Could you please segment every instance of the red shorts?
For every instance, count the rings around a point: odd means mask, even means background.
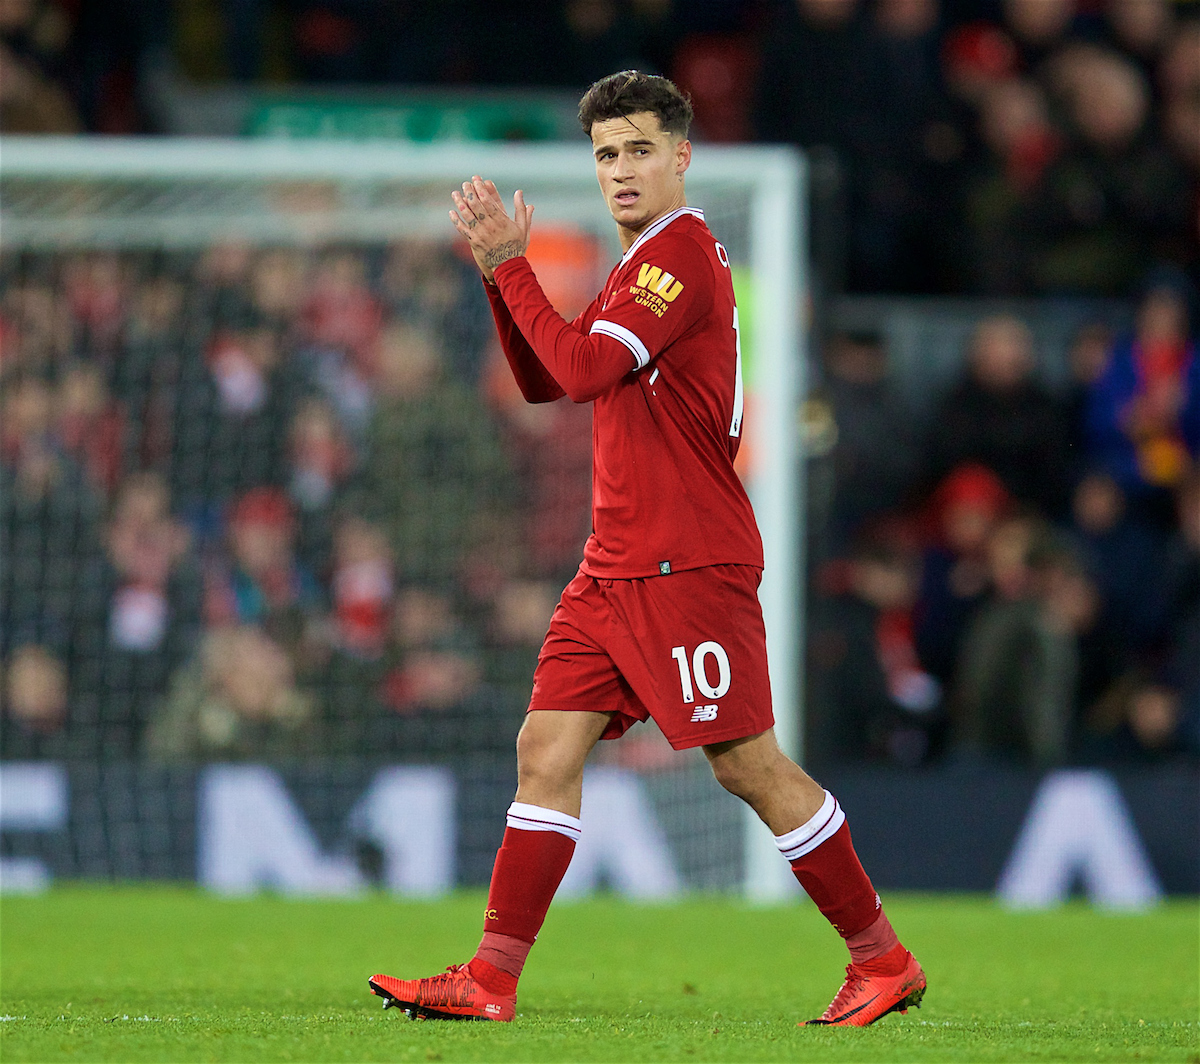
[[[530,710],[614,712],[602,739],[618,738],[634,723],[652,717],[675,750],[756,735],[773,726],[764,623],[757,593],[762,571],[745,565],[716,565],[643,579],[597,579],[580,571],[566,588],[552,618],[535,673]]]

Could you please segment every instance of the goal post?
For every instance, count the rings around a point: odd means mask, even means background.
[[[621,253],[582,136],[579,144],[397,144],[256,140],[0,137],[0,248],[8,258],[20,252],[196,250],[227,238],[253,246],[377,243],[402,238],[453,239],[447,215],[450,190],[476,172],[494,180],[507,201],[518,186],[537,210],[534,226],[565,225],[591,234],[613,262]],[[788,147],[700,145],[688,174],[688,203],[704,210],[708,223],[731,255],[742,318],[748,413],[746,479],[765,544],[766,570],[760,594],[766,622],[777,735],[786,753],[802,757],[804,610],[803,550],[804,496],[798,418],[804,383],[808,308],[806,170],[802,156]],[[748,896],[760,900],[783,899],[796,889],[767,832],[751,815],[745,822],[744,885]]]

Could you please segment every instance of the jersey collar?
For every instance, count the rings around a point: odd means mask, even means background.
[[[651,239],[675,220],[685,215],[692,215],[704,221],[703,211],[699,209],[685,206],[670,212],[657,220],[641,233],[621,259],[620,265],[624,266],[647,241]]]

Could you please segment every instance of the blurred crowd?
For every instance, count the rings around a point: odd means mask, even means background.
[[[156,75],[207,49],[213,77],[245,82],[580,87],[615,68],[665,71],[693,94],[701,140],[790,142],[812,149],[814,183],[832,159],[822,210],[846,220],[836,242],[850,291],[1136,299],[1133,329],[1113,332],[1106,317],[1079,329],[1067,352],[1038,351],[1028,324],[1010,313],[982,317],[963,355],[961,377],[923,413],[902,399],[882,334],[842,331],[822,340],[808,423],[826,425],[827,445],[810,462],[809,761],[876,760],[907,766],[978,757],[1045,765],[1200,757],[1200,251],[1200,5],[1170,0],[578,0],[505,4],[506,18],[468,1],[457,20],[488,32],[448,32],[444,5],[421,0],[0,0],[0,130],[7,132],[146,131]],[[567,404],[526,406],[505,370],[475,269],[447,244],[412,240],[385,245],[252,248],[223,240],[192,252],[5,252],[0,262],[0,757],[191,759],[437,755],[510,747],[553,602],[578,561],[590,522],[590,411]],[[577,265],[551,298],[569,314],[591,296],[603,271],[594,248],[562,245],[550,257]],[[1069,386],[1051,389],[1041,369],[1057,354],[1069,363]]]
[[[535,658],[558,592],[577,565],[590,520],[590,408],[524,404],[502,359],[474,267],[448,243],[411,240],[380,246],[253,249],[225,241],[195,252],[23,252],[0,258],[0,756],[177,760],[321,756],[451,756],[464,750],[507,749],[527,701]],[[1165,270],[1148,278],[1128,334],[1086,324],[1071,342],[1069,387],[1049,390],[1029,326],[1013,314],[986,315],[975,326],[957,379],[922,418],[899,396],[881,335],[845,331],[830,337],[810,406],[830,428],[825,457],[813,457],[809,509],[814,565],[808,636],[810,760],[877,759],[907,766],[977,756],[1043,764],[1197,757],[1200,752],[1200,366],[1194,339],[1195,292],[1185,276]],[[543,271],[552,299],[583,301],[600,256],[589,238],[549,234],[534,252],[583,267]],[[629,750],[657,765],[665,749]]]
[[[1168,0],[960,0],[792,0],[774,15],[763,44],[753,126],[758,139],[832,148],[843,177],[845,281],[856,292],[949,292],[1000,295],[1132,295],[1147,269],[1163,262],[1196,271],[1200,216],[1200,10]]]
[[[577,566],[590,523],[590,408],[525,406],[492,339],[493,328],[476,270],[444,243],[409,242],[374,248],[265,249],[220,243],[196,254],[21,253],[0,264],[0,655],[4,717],[2,757],[147,757],[161,761],[325,755],[438,756],[471,750],[508,749],[528,697],[533,665],[558,592]]]
[[[1190,0],[515,0],[496,6],[471,0],[456,7],[452,25],[444,6],[431,0],[5,0],[0,6],[0,129],[12,132],[150,132],[165,71],[246,84],[330,84],[560,88],[575,93],[606,72],[635,66],[668,74],[693,95],[697,137],[711,141],[794,143],[812,151],[821,188],[815,230],[828,233],[824,274],[832,287],[857,292],[1132,295],[1148,268],[1168,262],[1200,279],[1200,8]],[[455,32],[456,25],[487,26],[486,32]]]
[[[814,400],[830,430],[828,490],[813,500],[811,518],[826,547],[818,549],[809,631],[810,752],[814,761],[867,758],[913,766],[941,759],[983,759],[1047,765],[1116,761],[1151,762],[1200,756],[1200,360],[1194,338],[1194,291],[1184,278],[1166,274],[1152,278],[1138,303],[1133,330],[1115,335],[1099,323],[1080,328],[1069,352],[1071,379],[1067,390],[1051,391],[1041,381],[1031,330],[1018,317],[1001,313],[981,319],[973,331],[962,372],[925,419],[916,419],[895,391],[882,338],[872,333],[836,334],[825,351],[824,380]]]

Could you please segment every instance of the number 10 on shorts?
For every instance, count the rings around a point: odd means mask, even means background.
[[[686,646],[673,647],[671,653],[678,667],[684,704],[696,702],[695,688],[706,699],[720,699],[729,691],[731,680],[730,662],[726,651],[719,643],[709,640],[698,645],[691,656],[690,668]],[[709,655],[716,660],[717,682],[715,686],[709,683],[709,673],[706,668]]]

